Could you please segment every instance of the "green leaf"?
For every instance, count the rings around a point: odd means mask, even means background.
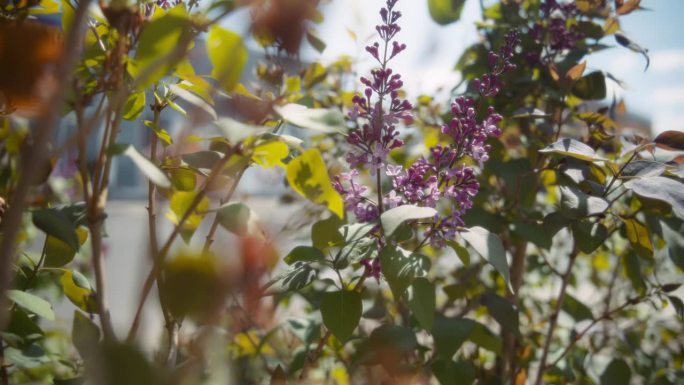
[[[640,264],[640,260],[637,256],[635,252],[632,251],[625,254],[622,259],[622,263],[624,267],[625,272],[633,287],[638,293],[642,295],[646,292],[647,288],[644,280],[642,276],[642,272],[643,270]]]
[[[320,53],[324,51],[326,47],[326,43],[321,39],[315,31],[311,29],[307,29],[306,36],[307,40],[311,45],[313,47]]]
[[[104,343],[97,357],[98,367],[102,378],[107,380],[104,384],[149,385],[153,385],[161,383],[155,370],[147,360],[146,355],[137,348],[131,344],[123,343],[118,343],[109,341]]]
[[[390,287],[396,301],[399,301],[404,294],[407,288],[411,285],[415,278],[426,276],[430,266],[429,258],[419,254],[410,252],[400,248],[385,247],[380,253],[380,259],[382,272]]]
[[[55,315],[51,304],[45,300],[30,293],[18,290],[8,290],[7,293],[8,298],[15,303],[28,311],[48,320],[54,320]]]
[[[593,316],[592,312],[589,307],[584,304],[571,295],[567,293],[562,306],[562,310],[569,314],[576,322],[580,322],[584,320],[592,320]]]
[[[502,342],[501,338],[492,332],[489,328],[482,324],[474,321],[474,326],[472,332],[470,335],[469,340],[478,346],[482,348],[498,354],[502,351]]]
[[[227,117],[223,117],[214,122],[215,126],[228,141],[232,144],[237,144],[248,138],[256,136],[273,131],[273,129],[265,126],[249,125]]]
[[[552,236],[549,235],[544,225],[535,223],[514,222],[511,228],[512,232],[524,240],[532,242],[537,246],[544,249],[549,250],[552,244]]]
[[[5,356],[6,364],[22,369],[27,369],[36,368],[50,362],[50,358],[46,355],[44,349],[37,344],[32,344],[22,349],[17,349],[10,347],[5,350]]]
[[[197,182],[197,176],[195,172],[188,167],[178,167],[168,170],[168,171],[174,190],[185,191],[192,191],[196,188]]]
[[[684,184],[673,179],[660,176],[654,176],[656,177],[633,179],[625,182],[624,186],[638,195],[648,198],[659,200],[667,203],[671,205],[674,213],[680,218],[684,218]]]
[[[465,266],[469,266],[470,264],[470,255],[467,249],[457,242],[452,240],[447,240],[446,242],[448,246],[452,248],[456,253],[456,254],[461,261]]]
[[[344,204],[341,196],[333,189],[325,163],[320,153],[317,149],[313,148],[306,151],[299,156],[293,159],[288,163],[286,171],[287,180],[294,191],[306,198],[315,203],[324,205],[332,212],[340,218],[344,218]]]
[[[573,187],[564,186],[560,186],[561,202],[560,200],[561,211],[566,217],[573,219],[581,219],[589,216],[601,214],[609,208],[609,202],[603,198],[589,195],[578,189]]]
[[[189,153],[181,155],[181,159],[189,166],[195,169],[206,169],[208,170],[213,169],[216,164],[223,158],[223,154],[217,151],[206,150],[198,151],[197,152]]]
[[[429,331],[432,330],[436,305],[435,285],[425,278],[421,277],[415,279],[410,287],[408,305],[410,310],[422,328]]]
[[[325,251],[334,246],[339,246],[344,244],[345,240],[343,236],[339,231],[344,222],[336,216],[331,216],[328,218],[317,222],[312,226],[311,237],[312,243],[314,247],[320,250]]]
[[[624,360],[620,359],[614,359],[606,368],[600,377],[600,385],[629,385],[631,377],[631,371],[629,366]]]
[[[635,219],[631,218],[622,218],[626,231],[628,239],[637,255],[648,260],[653,260],[653,246],[648,229],[642,224]]]
[[[219,208],[216,214],[220,225],[227,230],[239,236],[260,234],[260,230],[258,224],[258,216],[249,207],[242,203],[238,202],[234,202],[223,205]]]
[[[422,207],[411,205],[402,205],[388,210],[381,214],[380,218],[384,232],[387,236],[391,236],[404,221],[428,218],[431,218],[438,214],[434,208],[428,207]]]
[[[438,314],[434,320],[432,331],[437,354],[444,359],[450,360],[465,341],[469,338],[475,327],[475,323],[473,320],[461,318],[456,319],[452,318],[448,318]]]
[[[317,109],[311,108],[298,104],[288,104],[281,106],[274,106],[274,110],[286,121],[291,124],[299,127],[321,132],[328,133],[345,132],[346,128],[344,115],[337,109]]]
[[[538,151],[544,153],[553,153],[571,157],[578,159],[587,161],[606,160],[599,156],[598,156],[592,148],[585,144],[577,140],[569,138],[563,138]]]
[[[301,261],[295,261],[288,270],[280,274],[265,285],[265,290],[279,282],[279,292],[288,292],[300,290],[313,282],[316,278],[319,272],[308,263]]]
[[[44,267],[60,267],[67,264],[73,260],[78,251],[74,249],[66,243],[52,236],[47,236],[45,248],[45,256]],[[81,226],[75,229],[79,240],[79,244],[82,246],[88,238],[88,231],[83,227]]]
[[[666,169],[666,165],[663,163],[655,161],[640,160],[636,160],[629,163],[625,165],[620,175],[621,178],[647,178],[651,177],[658,176],[664,173]]]
[[[486,306],[490,314],[499,324],[503,328],[511,332],[517,336],[520,336],[518,309],[508,300],[493,293],[487,293],[482,296],[481,303]]]
[[[10,342],[5,334],[10,333],[19,337],[18,341],[13,345],[18,347],[39,339],[43,338],[44,333],[32,318],[23,310],[19,307],[15,307],[10,314],[10,321],[5,332],[1,333],[6,342]]]
[[[504,247],[498,236],[481,227],[476,226],[468,229],[460,233],[464,240],[479,254],[497,270],[504,279],[511,291],[512,291],[510,280],[509,268]]]
[[[162,143],[166,147],[173,143],[172,139],[169,133],[165,130],[153,122],[148,120],[144,121],[145,126],[149,127],[154,131],[155,135]]]
[[[191,191],[175,191],[170,199],[169,206],[170,211],[166,213],[166,216],[173,224],[178,225],[182,219],[190,209],[194,200],[195,200],[199,192]],[[199,226],[204,218],[209,207],[210,203],[208,197],[203,196],[193,212],[189,214],[187,218],[183,223],[181,227],[181,235],[186,242],[190,240],[195,231]]]
[[[142,113],[145,107],[146,98],[144,90],[130,94],[127,100],[123,110],[123,119],[131,121],[137,119]]]
[[[582,99],[587,100],[601,100],[606,98],[606,83],[604,74],[600,71],[596,71],[585,76],[578,80],[573,86],[572,93]]]
[[[431,368],[434,375],[441,385],[470,385],[475,381],[476,373],[475,367],[471,364],[467,362],[454,362],[450,360],[442,359],[438,359],[432,364]]]
[[[54,208],[50,208],[48,209],[39,209],[31,212],[33,224],[48,235],[56,238],[62,241],[73,249],[78,251],[80,247],[79,239],[74,226],[66,213],[61,210]]]
[[[164,172],[147,158],[139,152],[137,150],[133,145],[125,145],[125,149],[116,147],[112,149],[114,153],[120,153],[130,158],[140,171],[154,184],[161,188],[171,188],[171,181]]]
[[[325,255],[318,249],[314,247],[308,246],[298,246],[291,250],[288,254],[284,259],[284,262],[289,265],[291,265],[296,262],[304,262],[308,263],[315,262],[320,262],[325,260]]]
[[[224,89],[230,93],[237,84],[248,59],[248,52],[241,37],[236,33],[222,28],[217,25],[210,27],[206,44],[208,55],[213,67],[211,76],[218,81]]]
[[[139,83],[140,87],[144,88],[162,79],[184,55],[173,55],[175,50],[182,49],[180,53],[185,53],[191,42],[191,23],[183,5],[179,5],[170,10],[165,14],[145,24],[140,34],[134,59],[129,62],[128,70],[131,75]],[[183,42],[184,46],[180,46]]]
[[[383,324],[373,330],[367,340],[363,342],[359,348],[361,359],[361,363],[365,365],[375,365],[380,364],[390,373],[396,373],[401,366],[400,362],[402,358],[412,354],[418,346],[418,342],[415,333],[409,328],[397,325],[387,324]]]
[[[668,255],[672,262],[681,269],[684,270],[684,223],[676,218],[669,218],[665,219],[661,219],[660,224],[662,232],[662,236],[667,246]]]
[[[428,6],[430,15],[435,22],[441,25],[446,25],[459,20],[466,0],[428,0]]]
[[[609,234],[607,229],[602,223],[593,223],[586,221],[572,223],[572,229],[576,247],[582,252],[586,254],[590,254],[603,245]]]
[[[202,111],[214,122],[217,118],[217,114],[213,107],[203,99],[199,96],[192,92],[180,87],[176,85],[170,85],[169,88],[173,93],[185,102],[189,104],[199,110]]]
[[[321,311],[323,322],[327,329],[342,343],[346,342],[356,328],[360,320],[362,312],[362,304],[361,295],[357,292],[343,290],[335,292],[326,292],[322,294],[321,301]]]
[[[74,314],[72,328],[72,337],[73,345],[75,346],[82,358],[89,359],[93,351],[100,339],[100,330],[90,318],[84,315],[79,311],[74,311]]]

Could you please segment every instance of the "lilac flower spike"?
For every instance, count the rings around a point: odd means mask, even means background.
[[[437,208],[441,214],[435,217],[424,234],[423,244],[429,241],[433,247],[442,247],[465,225],[462,217],[473,205],[473,200],[479,189],[475,169],[462,163],[463,157],[469,157],[481,166],[489,157],[490,146],[485,143],[487,139],[502,134],[499,125],[503,118],[490,106],[480,110],[485,99],[496,96],[505,86],[501,76],[517,67],[512,62],[515,49],[519,42],[517,30],[511,31],[507,36],[504,44],[498,52],[490,52],[488,56],[490,71],[472,82],[472,87],[479,96],[479,101],[467,96],[457,97],[451,105],[452,119],[441,126],[441,132],[451,139],[451,144],[431,147],[428,158],[421,157],[408,167],[390,164],[387,157],[390,151],[404,145],[395,126],[401,121],[409,123],[413,120],[411,103],[398,97],[403,84],[401,76],[388,67],[388,62],[407,47],[393,39],[401,29],[396,22],[402,17],[399,11],[393,10],[398,0],[387,0],[386,5],[380,12],[383,24],[375,27],[382,42],[376,42],[365,48],[378,63],[379,68],[372,70],[369,78],[361,76],[360,81],[365,87],[363,94],[353,97],[353,105],[348,118],[357,125],[350,130],[347,141],[353,147],[346,159],[353,170],[336,176],[332,185],[344,198],[346,209],[354,214],[358,222],[372,222],[377,220],[383,209],[390,209],[406,204]],[[364,168],[376,176],[379,187],[383,176],[390,179],[392,188],[373,199],[368,196],[370,189],[354,181]],[[366,276],[378,279],[381,271],[378,258],[362,261]],[[381,237],[377,241],[382,244],[387,241]]]

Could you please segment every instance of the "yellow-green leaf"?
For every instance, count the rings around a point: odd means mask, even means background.
[[[97,308],[96,301],[93,294],[94,294],[89,282],[82,274],[76,271],[66,270],[60,279],[60,282],[64,293],[71,302],[78,307],[83,310],[90,313],[94,313]]]
[[[51,236],[47,236],[45,251],[45,260],[44,265],[47,267],[60,267],[65,265],[72,261],[78,251],[76,250],[63,241],[57,238]],[[88,233],[87,229],[81,226],[76,229],[77,236],[78,236],[80,245],[84,244],[88,237]]]
[[[231,91],[239,81],[242,71],[246,64],[248,59],[248,52],[240,36],[233,32],[222,28],[218,26],[213,26],[208,33],[207,42],[208,55],[213,67],[211,76],[217,80],[226,91]]]
[[[265,168],[270,168],[274,166],[279,166],[285,168],[285,164],[281,161],[289,155],[289,149],[286,143],[278,141],[272,141],[266,143],[260,144],[255,147],[252,156],[252,160],[256,163]]]
[[[289,183],[293,190],[315,203],[327,206],[329,210],[335,214],[340,218],[344,218],[344,205],[341,196],[333,188],[323,159],[320,153],[317,149],[309,149],[293,160],[287,165],[286,175]]]
[[[633,218],[627,219],[623,218],[628,240],[629,240],[634,250],[640,257],[648,259],[653,259],[653,246],[648,229],[642,224]]]
[[[198,193],[194,191],[175,191],[171,198],[169,206],[171,211],[166,214],[167,218],[177,226],[186,213],[190,209],[193,202],[196,198]],[[188,217],[181,226],[181,235],[187,243],[201,223],[210,204],[209,200],[206,196],[202,197],[194,212],[190,213]]]

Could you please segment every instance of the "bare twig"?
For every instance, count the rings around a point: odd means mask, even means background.
[[[536,379],[534,383],[536,385],[541,385],[542,383],[543,375],[546,369],[546,362],[557,323],[557,320],[561,309],[565,299],[567,287],[570,279],[572,268],[574,267],[574,263],[579,253],[578,249],[575,246],[569,257],[569,260],[567,268],[562,277],[560,292],[559,292],[555,308],[549,318],[549,324],[540,360]]]

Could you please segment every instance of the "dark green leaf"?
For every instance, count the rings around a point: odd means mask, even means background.
[[[599,71],[596,71],[585,76],[578,80],[574,85],[572,89],[573,94],[585,100],[603,100],[606,96],[606,88],[605,77],[603,73]]]
[[[80,250],[80,243],[74,226],[67,215],[63,211],[53,208],[49,209],[41,209],[32,211],[32,220],[35,226],[37,227],[48,235],[52,236],[66,243],[70,247],[75,250]]]
[[[472,248],[494,267],[502,276],[510,289],[512,290],[510,281],[509,268],[504,247],[498,236],[481,227],[476,226],[468,229],[460,234]]]
[[[308,263],[313,262],[320,262],[325,260],[325,256],[321,251],[316,248],[309,246],[298,246],[291,250],[288,254],[284,259],[284,262],[290,265],[296,262],[304,262]]]
[[[433,325],[436,302],[435,286],[428,279],[420,277],[414,280],[411,286],[408,304],[413,315],[418,321],[421,327],[428,331],[432,330]]]
[[[481,303],[486,306],[490,314],[499,324],[503,328],[511,332],[517,336],[520,336],[519,323],[519,317],[517,308],[508,300],[493,293],[485,293],[481,299]]]
[[[575,222],[572,226],[573,234],[576,246],[580,251],[586,254],[590,254],[602,245],[603,245],[608,235],[608,230],[602,223],[593,223],[586,221],[581,221],[579,222]]]
[[[404,294],[406,290],[412,283],[415,278],[426,276],[430,266],[430,262],[428,258],[419,254],[409,252],[400,248],[385,247],[380,253],[380,260],[383,274],[389,285],[396,301],[399,301]]]
[[[448,318],[439,314],[435,317],[433,325],[432,333],[435,343],[437,354],[449,361],[461,346],[471,335],[475,327],[475,321],[468,319],[461,318],[457,319],[452,318]]]
[[[470,335],[469,340],[478,346],[482,348],[498,354],[501,352],[502,347],[502,343],[501,338],[492,332],[489,328],[482,324],[474,321],[475,323],[471,334]]]
[[[621,32],[616,32],[615,37],[616,41],[621,45],[635,52],[642,54],[646,60],[645,72],[648,68],[650,63],[650,59],[648,55],[648,50],[642,47],[633,41]]]
[[[438,359],[432,364],[431,368],[434,375],[441,385],[470,385],[475,381],[476,371],[472,364],[465,362],[454,362],[450,360],[442,359]]]
[[[666,169],[666,165],[663,163],[655,161],[639,160],[635,160],[624,166],[623,170],[620,174],[620,178],[631,178],[635,177],[644,178],[658,176],[664,173]]]
[[[637,256],[635,252],[632,251],[627,253],[623,256],[622,261],[626,274],[635,290],[640,294],[644,294],[647,290],[642,274],[642,269],[640,265],[640,260]]]
[[[321,312],[324,324],[329,331],[342,343],[346,342],[358,325],[362,312],[362,304],[361,295],[357,292],[347,291],[346,290],[335,292],[324,292],[321,299]]]
[[[324,251],[333,246],[343,245],[345,242],[344,238],[338,229],[345,223],[340,219],[334,215],[326,219],[317,222],[312,226],[311,237],[313,246],[318,249]]]
[[[567,294],[563,303],[562,310],[569,314],[577,323],[584,320],[592,320],[593,316],[592,311],[585,305],[569,294]]]
[[[629,385],[631,377],[631,372],[630,368],[627,363],[623,360],[619,359],[614,359],[606,368],[600,377],[600,385]]]

